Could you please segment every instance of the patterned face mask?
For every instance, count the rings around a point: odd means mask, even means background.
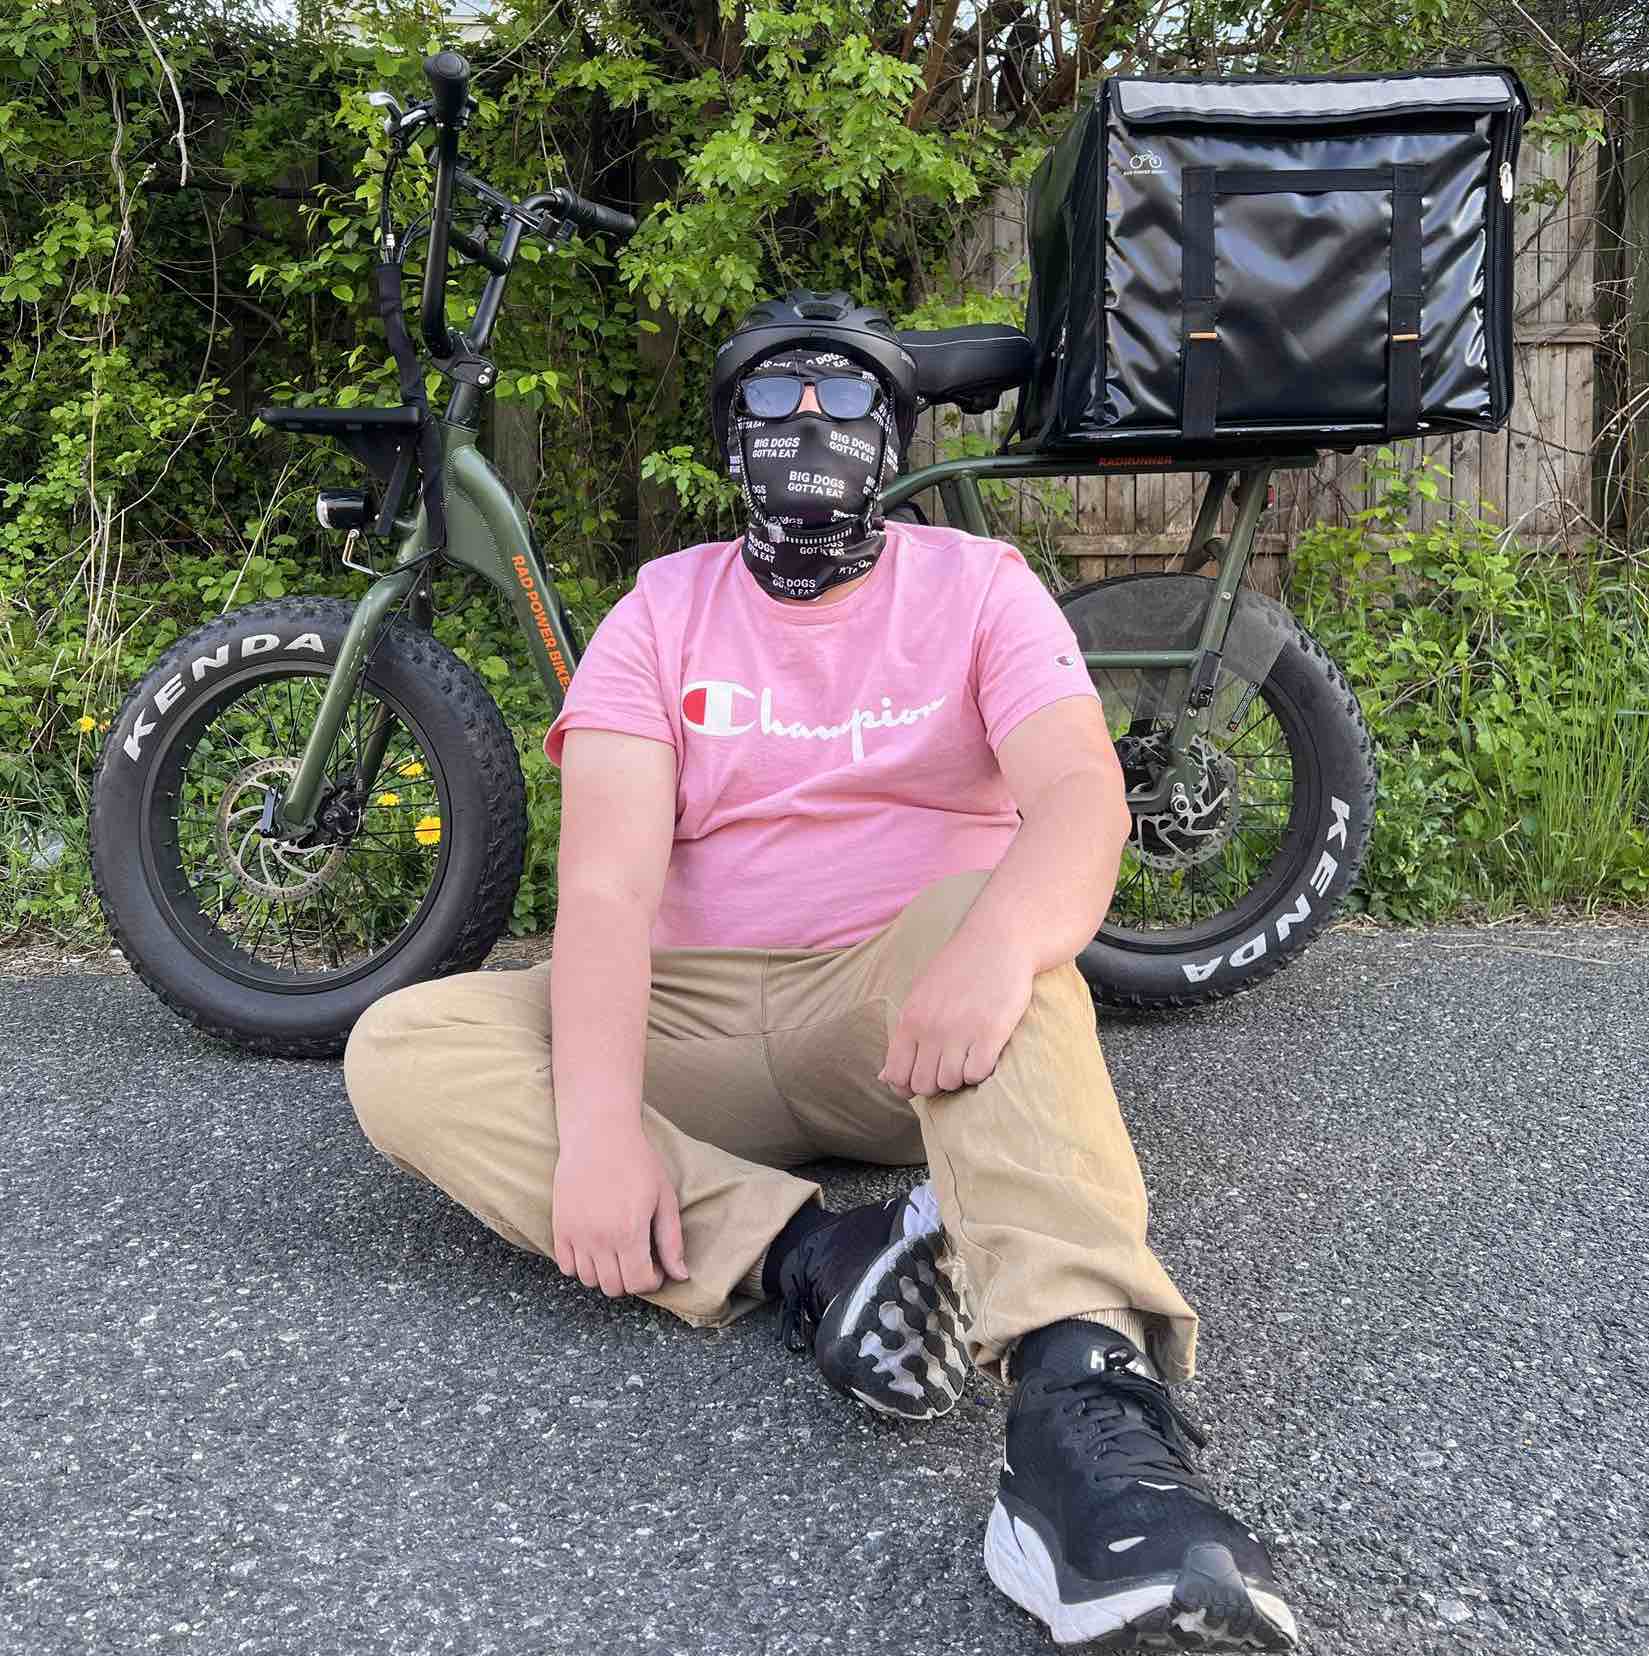
[[[742,558],[759,584],[775,598],[813,599],[833,586],[856,578],[871,569],[884,548],[879,494],[897,470],[897,445],[889,401],[880,388],[867,414],[857,419],[835,419],[823,413],[799,412],[781,419],[762,419],[748,412],[742,389],[735,399],[729,472],[740,481],[747,513]],[[814,380],[834,375],[859,376],[864,370],[839,353],[797,350],[762,359],[745,378],[787,373]]]

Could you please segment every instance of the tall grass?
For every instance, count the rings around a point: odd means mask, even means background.
[[[1591,910],[1636,891],[1641,896],[1648,869],[1645,848],[1649,833],[1649,656],[1641,629],[1607,627],[1589,599],[1581,613],[1583,646],[1575,653],[1560,695],[1540,708],[1534,789],[1524,798],[1509,767],[1496,771],[1507,808],[1524,807],[1503,838],[1505,885],[1531,910],[1544,913],[1561,904]]]
[[[1380,806],[1360,896],[1376,916],[1417,922],[1473,912],[1497,915],[1649,906],[1649,565],[1643,557],[1595,539],[1572,547],[1519,545],[1482,518],[1458,511],[1451,522],[1416,531],[1407,527],[1414,476],[1375,465],[1374,504],[1345,525],[1308,528],[1297,545],[1289,583],[1294,608],[1352,680],[1375,738],[1380,766]]]

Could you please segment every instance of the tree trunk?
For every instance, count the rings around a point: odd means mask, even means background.
[[[1609,136],[1600,183],[1596,261],[1598,316],[1604,347],[1599,354],[1597,429],[1601,431],[1649,390],[1649,153],[1649,75],[1625,76],[1617,106],[1619,118]],[[1643,409],[1622,428],[1611,426],[1594,461],[1594,518],[1631,545],[1649,522],[1649,409]]]
[[[637,413],[637,534],[636,563],[676,550],[675,541],[682,510],[674,486],[638,476],[640,458],[668,444],[681,414],[683,392],[677,319],[664,307],[650,308],[644,295],[637,294],[638,318],[657,326],[657,333],[642,329],[637,340],[641,374]],[[644,217],[650,207],[670,198],[677,180],[675,165],[638,154],[636,165],[637,217]],[[644,143],[647,135],[644,128],[637,136]]]

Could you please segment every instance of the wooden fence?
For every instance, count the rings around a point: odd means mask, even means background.
[[[1457,505],[1483,510],[1528,538],[1565,536],[1590,509],[1595,350],[1599,336],[1593,293],[1595,168],[1589,158],[1570,151],[1542,152],[1525,143],[1519,159],[1519,183],[1552,178],[1565,190],[1560,203],[1519,213],[1515,227],[1515,403],[1508,426],[1498,433],[1464,433],[1396,445],[1406,459],[1422,453],[1450,470],[1436,501],[1417,501],[1412,520],[1417,528],[1451,516]],[[1152,569],[1185,546],[1202,479],[1190,473],[1066,479],[1075,509],[1075,527],[1058,531],[1059,551],[1076,558],[1082,578]],[[1276,508],[1258,541],[1260,581],[1270,585],[1276,575],[1265,564],[1282,556],[1305,522],[1342,522],[1368,503],[1365,476],[1367,449],[1326,457],[1313,472],[1279,473]],[[959,273],[970,287],[1013,295],[1021,304],[1027,277],[1022,194],[1004,192],[977,224],[973,238],[958,253]],[[999,435],[1012,419],[1011,397],[992,416],[960,418],[953,408],[924,415],[910,462],[916,466],[933,454],[935,441],[963,430]],[[1024,534],[1050,527],[1034,484],[1020,487],[1017,517]]]

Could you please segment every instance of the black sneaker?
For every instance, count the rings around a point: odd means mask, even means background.
[[[1267,1551],[1252,1532],[1218,1507],[1189,1451],[1207,1440],[1171,1401],[1166,1387],[1129,1367],[1141,1354],[1125,1337],[1102,1325],[1068,1321],[1034,1332],[1014,1352],[1015,1395],[1009,1414],[998,1498],[990,1517],[984,1549],[987,1572],[1002,1592],[1047,1624],[1057,1644],[1093,1641],[1103,1650],[1223,1651],[1290,1650],[1297,1644],[1296,1622],[1280,1595]]]
[[[950,1277],[952,1261],[932,1185],[925,1182],[903,1197],[850,1209],[812,1232],[786,1256],[780,1268],[781,1336],[792,1351],[811,1348],[829,1384],[880,1413],[911,1419],[932,1419],[949,1412],[961,1394],[969,1364],[961,1343],[962,1304]]]

